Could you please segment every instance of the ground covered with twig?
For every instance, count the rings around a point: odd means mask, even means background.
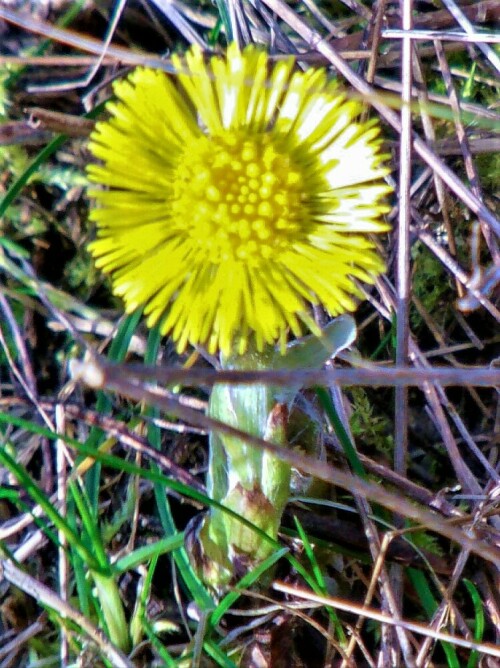
[[[65,665],[152,666],[500,666],[500,477],[498,379],[500,251],[498,245],[500,87],[499,6],[494,0],[285,2],[278,0],[32,2],[0,2],[0,667]],[[171,57],[196,44],[205,52],[223,53],[230,42],[261,44],[274,60],[293,54],[301,71],[322,67],[355,99],[364,101],[363,119],[379,118],[390,165],[389,230],[374,241],[388,268],[372,285],[360,285],[356,342],[315,375],[299,369],[293,379],[304,387],[297,402],[314,419],[316,448],[300,437],[283,456],[293,467],[294,483],[274,553],[219,592],[202,583],[186,532],[210,503],[205,485],[209,430],[218,426],[204,416],[218,360],[201,346],[178,353],[170,337],[147,327],[140,311],[124,315],[123,302],[112,293],[110,281],[95,266],[87,245],[95,238],[86,168],[94,159],[87,140],[112,93],[112,83],[139,65],[161,69],[174,77]],[[269,383],[292,383],[292,378],[268,372]],[[327,317],[318,306],[312,315],[322,327]]]

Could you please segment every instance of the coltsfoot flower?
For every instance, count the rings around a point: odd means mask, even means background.
[[[232,44],[224,57],[205,58],[198,48],[172,60],[178,73],[175,78],[151,69],[140,68],[114,86],[116,101],[108,103],[109,120],[98,123],[91,137],[90,150],[102,163],[88,166],[89,179],[102,187],[89,189],[97,204],[90,216],[97,225],[97,240],[90,245],[98,267],[111,274],[114,293],[122,297],[129,312],[143,306],[149,326],[160,323],[162,333],[170,333],[181,351],[189,344],[205,344],[210,352],[243,353],[250,342],[259,350],[279,340],[283,345],[288,331],[298,336],[304,328],[316,330],[308,311],[310,304],[320,304],[332,315],[354,309],[358,292],[353,278],[370,283],[385,268],[366,233],[387,231],[382,215],[388,211],[385,199],[390,190],[382,178],[388,174],[377,122],[356,122],[363,104],[346,96],[323,70],[295,71],[292,57],[273,63],[262,49],[250,45],[242,51]]]

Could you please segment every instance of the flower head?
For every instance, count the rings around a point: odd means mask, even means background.
[[[376,122],[356,123],[362,104],[348,98],[321,70],[295,71],[292,57],[272,64],[264,51],[251,45],[241,51],[232,44],[225,57],[212,57],[206,62],[200,50],[193,47],[184,58],[172,58],[178,74],[174,79],[160,71],[140,68],[114,86],[116,101],[108,103],[109,120],[98,123],[91,137],[90,151],[103,162],[88,166],[89,180],[106,188],[89,190],[97,203],[90,216],[97,225],[97,240],[89,246],[98,266],[111,274],[114,292],[122,297],[129,312],[142,305],[150,327],[160,321],[162,333],[170,332],[181,351],[187,343],[207,345],[211,352],[244,352],[250,339],[259,350],[266,344],[284,340],[287,330],[298,336],[303,326],[315,328],[308,313],[309,304],[321,304],[332,316],[354,308],[358,291],[353,278],[369,282],[385,268],[366,233],[387,230],[380,217],[388,210],[384,200],[390,189],[382,179],[388,172]]]

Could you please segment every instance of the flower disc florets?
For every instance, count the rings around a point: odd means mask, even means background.
[[[225,57],[213,57],[207,62],[195,47],[183,58],[172,58],[179,75],[175,78],[151,69],[137,69],[127,80],[115,83],[116,102],[109,103],[110,120],[96,124],[89,148],[103,164],[88,167],[90,180],[108,188],[90,190],[98,205],[90,214],[97,225],[97,240],[90,246],[98,266],[111,274],[115,293],[123,297],[128,312],[143,305],[150,326],[161,320],[162,333],[171,332],[180,350],[188,343],[207,345],[210,351],[235,352],[243,352],[252,338],[257,348],[284,338],[287,330],[300,335],[303,323],[310,327],[309,304],[322,304],[331,315],[353,309],[358,291],[353,279],[371,281],[384,267],[366,233],[387,230],[380,217],[388,210],[384,200],[390,189],[382,179],[388,172],[380,151],[379,128],[373,123],[354,122],[362,108],[327,80],[324,70],[293,72],[293,58],[271,65],[267,55],[256,47],[248,46],[241,52],[233,44]]]
[[[270,135],[262,135],[249,139],[246,133],[231,132],[211,139],[205,137],[199,138],[179,163],[174,176],[174,193],[172,204],[172,217],[185,221],[186,233],[200,253],[200,259],[209,258],[211,262],[244,261],[249,266],[256,267],[263,261],[277,260],[292,238],[304,237],[310,217],[307,202],[307,194],[303,184],[304,175],[294,163],[293,156],[288,155]]]

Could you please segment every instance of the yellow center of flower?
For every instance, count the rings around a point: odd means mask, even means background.
[[[254,264],[271,259],[294,240],[306,233],[309,217],[302,173],[290,155],[280,149],[277,140],[269,135],[256,135],[250,139],[234,131],[218,137],[201,137],[187,147],[175,171],[172,220],[183,228],[196,248],[217,263],[228,259],[239,260]]]

